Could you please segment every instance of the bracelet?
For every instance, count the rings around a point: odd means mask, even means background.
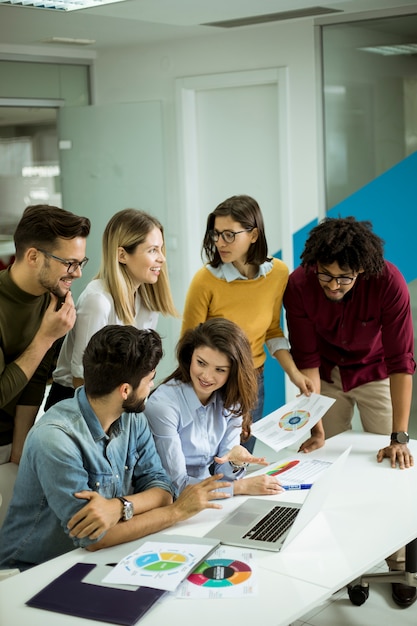
[[[233,473],[236,473],[241,470],[248,467],[249,465],[248,461],[241,464],[235,464],[233,461],[229,460],[229,463],[233,470]]]

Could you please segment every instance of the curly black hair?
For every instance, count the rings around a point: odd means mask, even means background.
[[[300,258],[302,266],[307,267],[315,266],[318,262],[324,265],[330,265],[336,261],[343,271],[351,270],[356,273],[363,271],[364,278],[380,274],[384,267],[384,241],[372,231],[372,224],[368,221],[358,221],[352,216],[344,218],[326,218],[318,225],[311,230]]]

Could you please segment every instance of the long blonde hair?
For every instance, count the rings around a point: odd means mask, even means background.
[[[116,314],[125,325],[133,325],[135,315],[134,286],[125,264],[119,263],[119,248],[123,247],[128,254],[132,254],[138,245],[144,242],[147,236],[155,227],[160,229],[163,238],[163,228],[160,222],[154,217],[142,211],[134,209],[124,209],[115,214],[108,223],[104,231],[102,241],[102,255],[100,269],[97,278],[102,279],[114,302]],[[149,310],[161,313],[165,315],[179,316],[173,301],[169,280],[166,261],[162,266],[158,281],[154,284],[148,284],[142,283],[137,290],[143,303]],[[163,243],[162,252],[165,257],[165,244]]]

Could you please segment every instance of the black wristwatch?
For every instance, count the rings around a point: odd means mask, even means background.
[[[133,508],[133,503],[123,497],[118,497],[118,499],[122,502],[123,506],[123,513],[121,518],[124,522],[132,518],[134,513]]]
[[[244,462],[240,464],[235,464],[233,461],[229,460],[229,463],[232,468],[234,474],[242,470],[247,468],[249,465],[249,463],[248,462]]]
[[[406,444],[408,443],[410,438],[408,433],[404,431],[398,431],[400,432],[395,432],[391,433],[391,442],[394,443]]]

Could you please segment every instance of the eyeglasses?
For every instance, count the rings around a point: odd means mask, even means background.
[[[335,280],[338,285],[349,285],[356,280],[357,276],[351,276],[353,277],[345,276],[335,276],[325,273],[320,272],[316,272],[319,281],[325,283],[329,283]]]
[[[223,231],[211,230],[208,233],[213,242],[217,242],[221,236],[226,243],[233,243],[235,239],[236,235],[245,232],[251,232],[254,228],[255,227],[244,229],[240,231],[236,231],[226,230]]]
[[[37,250],[46,256],[52,258],[57,261],[61,263],[67,267],[67,273],[70,274],[74,273],[78,268],[82,270],[86,265],[89,259],[86,257],[81,261],[70,261],[57,256],[43,249],[37,248]]]

